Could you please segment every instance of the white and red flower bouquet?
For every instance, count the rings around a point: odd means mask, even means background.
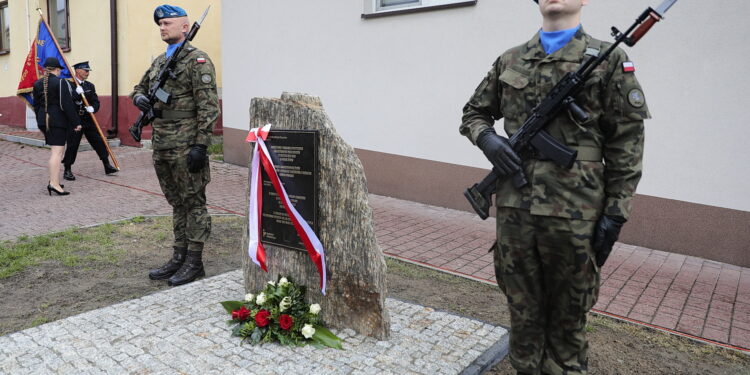
[[[271,342],[278,342],[284,345],[301,346],[309,344],[319,347],[329,347],[343,350],[342,340],[329,330],[322,326],[319,314],[321,309],[319,304],[310,305],[304,302],[305,287],[297,285],[284,277],[280,277],[276,282],[270,281],[266,284],[264,290],[257,294],[247,294],[244,301],[225,301],[220,303],[233,318],[227,322],[233,326],[232,335],[242,337],[242,342],[247,341],[253,345]]]

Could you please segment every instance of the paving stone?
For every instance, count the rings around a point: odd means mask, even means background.
[[[369,373],[419,374],[458,373],[508,333],[501,327],[494,327],[473,320],[388,298],[386,303],[398,328],[409,324],[421,329],[395,329],[389,341],[379,341],[359,335],[349,329],[336,332],[346,338],[344,351],[329,349],[318,350],[312,347],[293,348],[272,344],[260,346],[241,346],[238,338],[231,336],[228,327],[208,333],[206,328],[218,321],[223,323],[225,313],[218,302],[233,299],[244,294],[241,271],[238,270],[137,299],[127,304],[118,304],[27,330],[0,337],[0,373],[48,373],[50,368],[67,373],[153,373],[224,374],[228,371],[289,374],[306,373],[331,374]],[[163,301],[176,293],[200,297],[177,299],[173,308],[165,310],[161,306],[149,305],[147,301]],[[156,314],[163,314],[162,324],[140,324]],[[469,336],[467,341],[467,328],[481,330],[483,337]],[[105,324],[112,316],[119,316],[119,325]],[[173,322],[181,317],[192,317],[179,324]],[[56,335],[53,340],[47,334]],[[171,335],[162,335],[167,330]]]

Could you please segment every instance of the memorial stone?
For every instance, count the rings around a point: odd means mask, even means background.
[[[325,250],[328,279],[326,295],[320,293],[319,274],[304,248],[296,247],[297,243],[279,241],[280,231],[264,225],[263,241],[266,251],[267,274],[247,256],[248,229],[246,224],[243,239],[243,268],[246,292],[257,293],[270,280],[276,280],[278,276],[290,276],[295,282],[308,287],[307,299],[309,303],[319,303],[322,308],[321,314],[325,324],[333,328],[351,328],[359,333],[382,340],[389,338],[390,320],[385,306],[386,292],[386,264],[374,234],[372,211],[369,205],[366,181],[362,165],[353,148],[340,137],[324,110],[318,97],[292,93],[283,93],[281,99],[269,98],[253,98],[250,107],[250,129],[272,124],[267,144],[273,149],[282,167],[277,170],[287,191],[297,178],[305,179],[303,164],[310,165],[310,161],[295,160],[307,154],[315,148],[317,153],[317,187],[294,187],[296,193],[289,192],[290,198],[296,199],[295,207],[316,232]],[[291,143],[288,135],[295,132],[316,134],[317,148],[310,147],[307,141],[298,146]],[[263,222],[273,219],[280,228],[288,218],[279,205],[267,215],[264,207]],[[268,196],[264,201],[264,206],[277,198],[271,187],[266,185]],[[317,211],[308,195],[311,189],[317,191]]]

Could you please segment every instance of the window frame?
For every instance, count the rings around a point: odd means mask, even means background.
[[[401,4],[396,4],[384,7],[380,5],[382,0],[364,0],[363,12],[360,16],[364,19],[376,18],[380,17],[413,13],[436,10],[477,5],[477,0],[406,0]]]
[[[0,55],[10,54],[10,35],[7,36],[8,40],[8,46],[4,45],[3,40],[4,40],[3,31],[5,24],[9,22],[3,15],[3,10],[7,10],[9,14],[9,2],[6,0],[0,0]]]
[[[395,4],[384,6],[380,4],[384,1],[382,0],[374,0],[375,5],[374,8],[376,12],[380,12],[401,9],[418,7],[422,6],[422,0],[395,0],[396,2]]]
[[[70,22],[70,0],[65,0],[65,16],[66,21],[65,37],[67,42],[64,46],[60,39],[60,36],[56,34],[54,28],[52,24],[51,11],[50,2],[54,2],[56,6],[57,1],[58,0],[46,0],[47,10],[47,20],[49,24],[51,31],[55,36],[60,47],[63,52],[67,52],[71,51]],[[55,8],[55,14],[56,12],[56,7]]]

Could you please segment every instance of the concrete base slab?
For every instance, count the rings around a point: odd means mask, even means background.
[[[229,373],[282,374],[479,374],[499,361],[507,354],[508,334],[504,328],[429,308],[392,299],[385,301],[391,315],[391,340],[381,341],[359,335],[349,329],[334,331],[344,342],[345,350],[285,347],[275,344],[259,346],[241,345],[238,338],[230,336],[230,329],[226,322],[229,317],[220,305],[220,301],[241,299],[245,295],[240,270],[196,282],[0,337],[0,373],[110,373],[117,374],[150,373],[224,374]]]

